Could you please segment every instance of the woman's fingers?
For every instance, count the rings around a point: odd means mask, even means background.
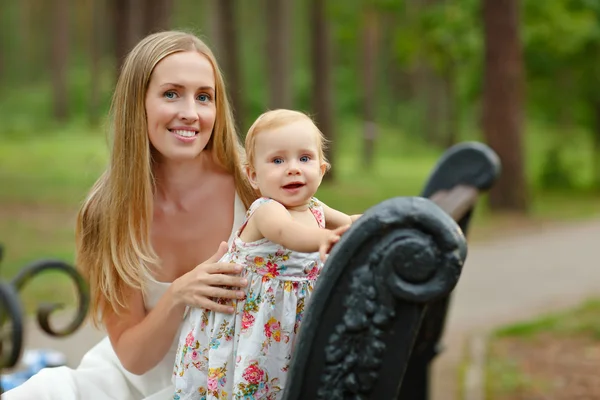
[[[232,305],[226,305],[218,303],[208,298],[204,297],[198,303],[195,307],[207,309],[212,311],[224,313],[229,314],[233,314],[235,310]]]
[[[209,286],[225,286],[238,288],[247,287],[247,279],[242,277],[229,275],[217,274],[212,274],[207,277],[204,283]]]
[[[211,287],[206,289],[204,296],[210,298],[233,299],[240,299],[245,297],[245,293],[242,291],[215,287]]]
[[[242,271],[242,266],[237,264],[231,263],[213,263],[206,266],[206,272],[209,274],[238,274]]]

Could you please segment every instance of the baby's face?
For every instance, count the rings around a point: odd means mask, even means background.
[[[288,208],[301,207],[307,205],[311,197],[316,193],[326,169],[326,165],[319,157],[319,145],[317,133],[314,126],[308,121],[298,121],[276,128],[263,131],[257,134],[255,141],[254,171],[249,173],[250,180],[254,188],[259,190],[262,196],[269,197],[281,203]]]

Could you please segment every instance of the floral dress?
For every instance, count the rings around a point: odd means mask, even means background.
[[[251,216],[261,205],[273,200],[261,197],[253,203],[246,214],[246,220],[236,235],[228,252],[220,261],[237,263],[245,266],[243,273],[248,281],[245,299],[234,302],[237,311],[232,315],[201,309],[192,309],[181,332],[173,376],[175,388],[174,400],[203,399],[277,399],[282,397],[294,344],[304,311],[322,266],[318,253],[302,253],[291,251],[265,238],[249,243],[243,242],[239,236]],[[325,227],[322,204],[314,197],[309,204],[309,208],[321,228]]]

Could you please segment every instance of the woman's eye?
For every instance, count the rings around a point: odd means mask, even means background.
[[[300,161],[303,162],[307,162],[311,159],[310,158],[309,156],[302,156],[301,158],[300,156]]]
[[[274,160],[273,158],[273,163],[275,164],[279,164],[283,163],[283,159],[281,158],[275,158]]]
[[[201,94],[198,96],[198,100],[202,102],[205,102],[210,101],[211,97],[207,94]]]
[[[164,93],[163,96],[168,99],[174,99],[176,97],[176,93],[173,91],[168,91]]]

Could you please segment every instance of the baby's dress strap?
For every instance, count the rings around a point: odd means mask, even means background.
[[[270,201],[272,201],[272,199],[265,197],[261,197],[254,201],[250,206],[246,213],[245,219],[243,223],[240,227],[237,233],[238,237],[239,236],[247,224],[250,218],[257,209],[262,205]]]
[[[317,221],[320,228],[325,228],[325,221],[323,205],[317,198],[313,197],[309,202],[309,209],[312,213]]]

